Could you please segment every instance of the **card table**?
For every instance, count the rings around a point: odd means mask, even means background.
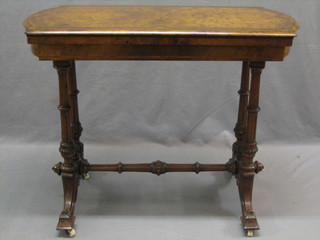
[[[59,83],[59,107],[61,118],[61,141],[59,150],[64,160],[52,168],[62,178],[64,195],[64,204],[56,229],[65,231],[69,236],[74,236],[75,206],[80,178],[88,179],[90,171],[139,172],[150,172],[158,175],[170,172],[228,171],[236,177],[242,211],[241,222],[248,236],[252,236],[255,230],[259,229],[257,218],[252,206],[252,198],[253,182],[255,175],[263,169],[263,165],[253,159],[258,150],[256,140],[257,117],[259,110],[260,77],[266,61],[282,61],[288,54],[299,25],[292,17],[282,13],[258,7],[143,6],[62,6],[38,12],[28,17],[24,22],[25,32],[33,54],[41,60],[50,60],[57,71]],[[82,128],[79,118],[77,96],[79,92],[77,88],[75,62],[81,60],[124,60],[225,61],[242,61],[242,72],[240,81],[238,116],[234,130],[236,141],[233,145],[231,158],[224,164],[182,164],[166,163],[159,160],[150,163],[125,164],[120,162],[115,164],[92,164],[84,158],[83,144],[80,140]]]

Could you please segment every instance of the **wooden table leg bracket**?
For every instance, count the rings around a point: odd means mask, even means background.
[[[121,173],[124,172],[148,172],[159,175],[169,172],[193,172],[197,173],[207,171],[226,171],[236,176],[242,209],[242,216],[241,218],[244,230],[246,230],[248,236],[252,236],[254,230],[260,229],[252,206],[252,200],[253,180],[255,175],[263,169],[263,165],[257,161],[253,161],[256,153],[258,150],[256,140],[256,130],[257,116],[260,109],[258,105],[259,101],[259,96],[260,78],[261,72],[265,65],[265,62],[254,62],[243,61],[241,83],[239,94],[240,98],[239,105],[238,119],[234,130],[237,141],[233,144],[233,151],[232,158],[225,164],[202,164],[198,162],[191,164],[184,164],[166,163],[159,160],[149,163],[124,164],[120,162],[116,164],[90,164],[83,156],[83,145],[80,140],[82,129],[79,119],[77,98],[78,92],[76,82],[75,65],[74,61],[54,61],[54,67],[58,70],[59,80],[60,103],[58,107],[61,114],[61,125],[62,133],[61,142],[59,150],[64,160],[53,167],[54,172],[62,177],[65,198],[63,211],[60,215],[57,229],[66,231],[69,236],[74,235],[74,208],[77,196],[77,191],[80,178],[89,179],[88,171],[108,171]]]

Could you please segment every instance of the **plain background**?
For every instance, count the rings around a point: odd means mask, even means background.
[[[65,237],[55,230],[63,199],[61,181],[50,169],[52,165],[62,160],[57,150],[59,143],[59,113],[56,108],[58,104],[57,76],[51,62],[38,60],[31,52],[26,40],[22,23],[25,18],[35,12],[60,5],[188,5],[211,6],[260,6],[283,12],[295,18],[301,25],[290,53],[284,62],[268,62],[262,76],[261,91],[261,111],[259,115],[257,140],[259,144],[257,159],[265,165],[265,170],[256,177],[254,192],[254,206],[261,228],[256,235],[263,239],[287,239],[298,238],[317,239],[320,233],[319,178],[320,96],[320,2],[316,0],[271,0],[267,1],[251,0],[202,0],[194,1],[188,0],[74,1],[0,0],[0,165],[0,239],[40,239]],[[85,144],[86,157],[91,163],[150,162],[157,160],[180,163],[206,162],[223,163],[229,159],[233,141],[233,129],[237,115],[239,82],[241,71],[241,62],[183,62],[117,61],[77,62],[80,117],[84,129],[82,140]],[[209,239],[240,238],[244,237],[240,223],[240,205],[235,181],[226,173],[201,173],[197,175],[190,173],[169,173],[159,177],[150,174],[128,173],[91,173],[91,180],[81,183],[76,208],[77,239]]]

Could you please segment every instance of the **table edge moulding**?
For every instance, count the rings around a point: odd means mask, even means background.
[[[59,150],[64,160],[57,164],[52,169],[63,178],[64,206],[59,218],[57,229],[65,231],[70,237],[75,235],[74,225],[75,219],[74,212],[80,178],[88,179],[90,171],[139,172],[149,172],[158,175],[168,172],[193,172],[198,173],[204,171],[227,171],[235,176],[238,187],[242,212],[242,225],[248,236],[252,236],[255,230],[260,229],[252,205],[252,193],[254,176],[263,169],[263,165],[253,159],[258,150],[256,140],[257,117],[259,110],[260,77],[266,61],[282,61],[288,54],[299,25],[293,18],[285,14],[263,8],[253,7],[155,6],[104,6],[62,6],[41,11],[30,16],[24,22],[25,32],[33,54],[41,60],[50,60],[57,71],[59,83],[59,107],[61,118],[61,141]],[[182,164],[166,163],[159,160],[148,163],[126,164],[120,162],[115,164],[90,164],[83,156],[84,147],[80,139],[82,131],[78,109],[78,94],[75,63],[78,60],[165,60],[242,61],[242,73],[240,81],[238,118],[234,130],[237,141],[233,144],[232,157],[224,164],[202,164],[198,162],[191,164]]]

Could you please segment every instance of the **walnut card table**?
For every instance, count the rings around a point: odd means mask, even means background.
[[[257,150],[256,136],[257,116],[260,109],[259,104],[260,77],[266,61],[282,61],[288,54],[299,25],[294,19],[285,14],[263,8],[245,7],[139,6],[61,6],[36,13],[27,18],[24,23],[28,42],[31,46],[33,54],[41,60],[51,60],[58,73],[60,101],[58,108],[61,114],[61,141],[59,150],[64,160],[53,167],[54,171],[62,177],[64,196],[64,206],[56,229],[65,231],[70,236],[74,236],[75,205],[80,178],[88,178],[88,171],[149,172],[159,175],[168,172],[228,171],[236,176],[242,209],[241,221],[248,236],[252,236],[254,231],[260,229],[252,205],[252,193],[254,176],[263,169],[263,164],[253,160]],[[120,162],[116,164],[91,164],[83,157],[83,145],[80,139],[82,129],[79,119],[77,97],[77,89],[75,60],[173,60],[242,61],[242,73],[239,94],[240,95],[238,117],[234,130],[237,141],[233,144],[232,157],[226,164],[174,164],[157,161],[151,163],[125,164]]]

